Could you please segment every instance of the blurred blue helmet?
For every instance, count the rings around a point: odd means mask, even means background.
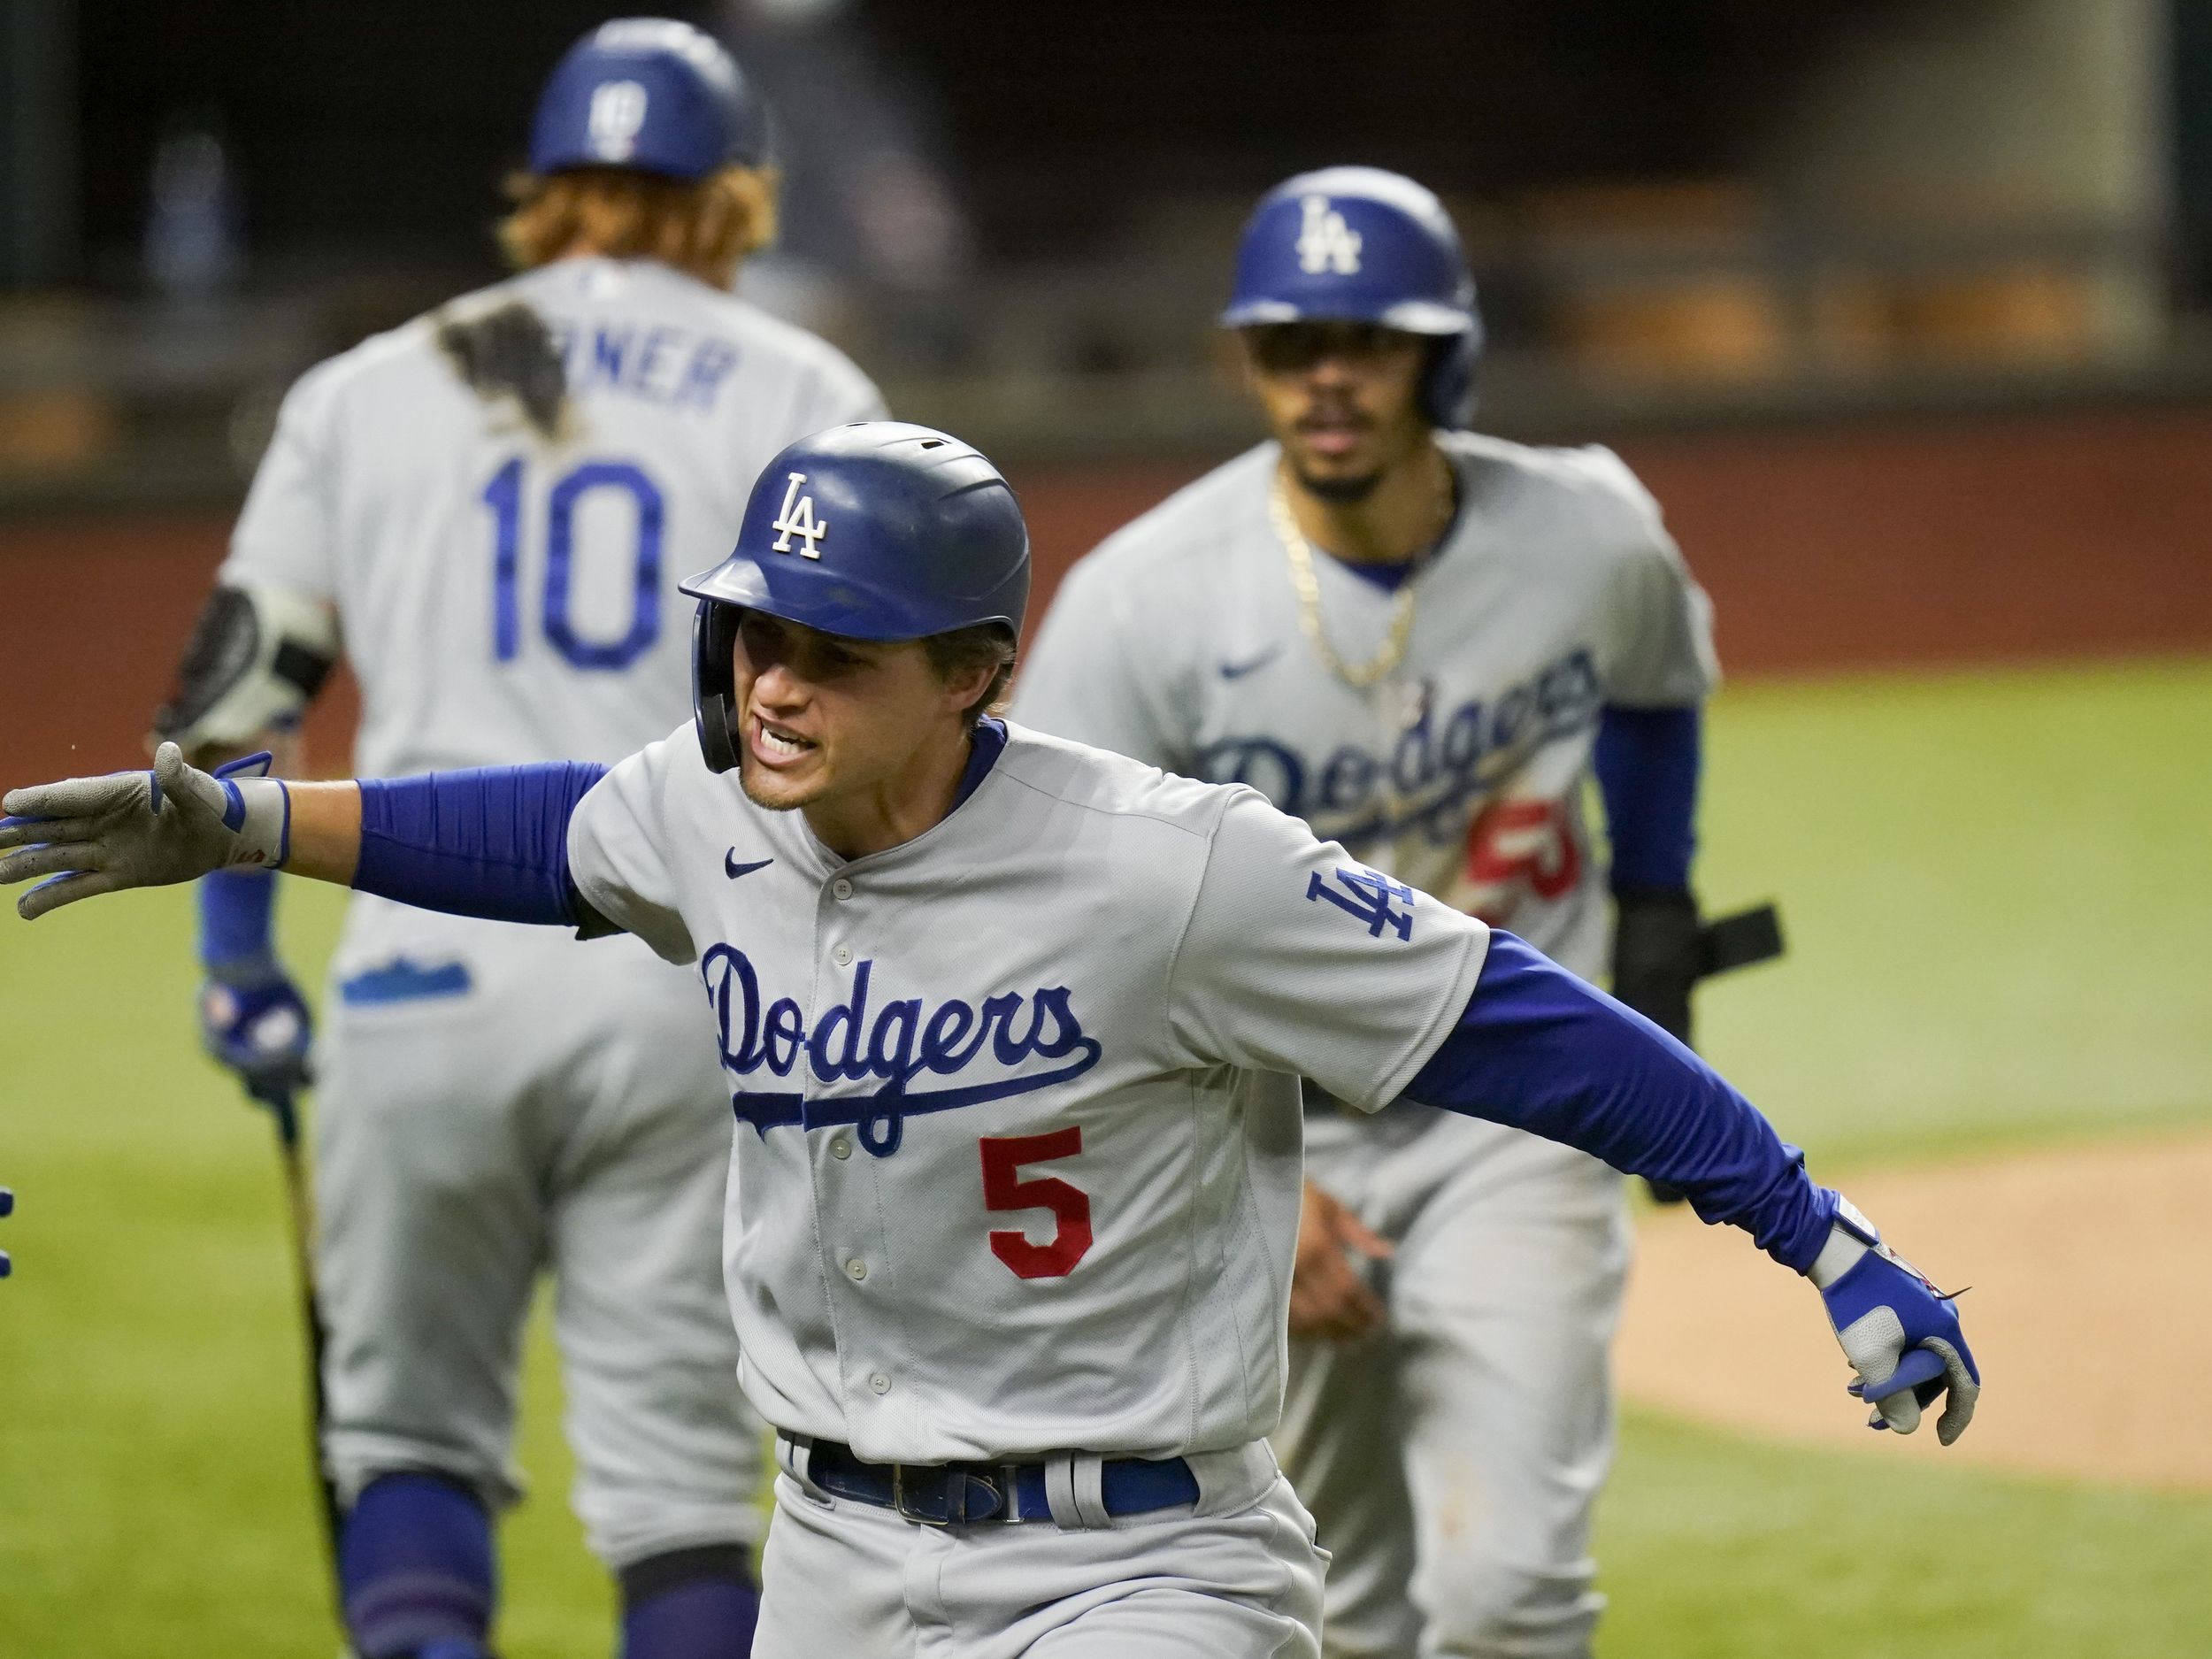
[[[1237,254],[1233,291],[1220,322],[1232,328],[1319,319],[1360,321],[1434,339],[1433,357],[1422,386],[1422,408],[1435,426],[1456,425],[1470,409],[1473,372],[1483,338],[1472,282],[1454,225],[1435,194],[1407,177],[1380,169],[1347,165],[1300,174],[1268,191],[1246,225]]]
[[[539,175],[584,166],[625,167],[686,181],[700,180],[727,165],[760,165],[767,156],[767,117],[759,98],[730,55],[713,39],[687,23],[667,19],[637,18],[611,20],[581,39],[560,59],[540,96],[532,130],[528,165]]]
[[[738,763],[731,721],[737,712],[733,656],[737,624],[745,611],[757,611],[834,635],[879,641],[910,641],[983,624],[998,625],[1018,641],[1029,595],[1030,557],[1026,527],[1013,492],[995,465],[972,445],[932,428],[902,422],[869,420],[831,428],[789,445],[764,471],[752,489],[733,551],[722,564],[681,584],[681,591],[701,601],[694,634],[695,712],[700,742],[710,771],[727,771]]]

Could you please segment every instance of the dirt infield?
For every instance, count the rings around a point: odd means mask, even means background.
[[[1926,1428],[1884,1452],[2170,1489],[2212,1492],[2212,1425],[2200,1393],[2212,1369],[2212,1320],[2206,1319],[2203,1286],[2212,1277],[2212,1134],[2108,1141],[1974,1163],[1860,1176],[1847,1184],[1854,1200],[1942,1286],[1973,1286],[1961,1306],[1969,1336],[1993,1384],[1967,1436],[1946,1450]],[[1617,1362],[1624,1397],[1717,1425],[1794,1440],[1869,1446],[1863,1409],[1841,1393],[1850,1373],[1805,1286],[1727,1233],[1680,1212],[1659,1212],[1645,1223]]]
[[[1731,673],[1747,674],[2201,649],[2212,644],[2212,586],[2202,564],[2203,526],[2212,521],[2212,411],[2188,409],[1647,438],[1620,447],[1653,490],[1717,607],[1722,657]],[[139,516],[0,524],[0,638],[9,694],[0,700],[0,775],[17,780],[130,764],[224,544],[225,518]],[[1203,469],[1203,462],[1014,471],[1033,527],[1040,572],[1032,616],[1040,615],[1064,567],[1104,535]],[[323,764],[341,767],[353,707],[342,693],[320,712]]]

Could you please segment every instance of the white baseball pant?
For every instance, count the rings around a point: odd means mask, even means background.
[[[321,1047],[318,1120],[319,1283],[327,1327],[328,1453],[347,1500],[378,1473],[423,1468],[465,1479],[495,1509],[521,1494],[511,1455],[521,1333],[537,1274],[550,1271],[577,1474],[572,1501],[593,1551],[614,1570],[675,1548],[757,1539],[760,1430],[735,1381],[737,1347],[721,1282],[719,1248],[732,1136],[726,1097],[696,981],[624,939],[580,948],[565,937],[518,931],[469,951],[467,992],[364,1003],[334,994]]]
[[[1326,1585],[1325,1652],[1333,1659],[1586,1659],[1601,1604],[1588,1550],[1593,1511],[1614,1447],[1609,1355],[1624,1285],[1630,1237],[1620,1177],[1587,1156],[1517,1131],[1425,1108],[1400,1104],[1371,1121],[1332,1112],[1308,1115],[1308,1174],[1397,1248],[1373,1279],[1388,1309],[1384,1328],[1356,1345],[1294,1341],[1286,1413],[1274,1442],[1333,1560]]]
[[[1317,1659],[1325,1555],[1314,1546],[1312,1523],[1263,1446],[1193,1460],[1202,1494],[1197,1505],[1120,1518],[1106,1528],[1063,1527],[1054,1521],[935,1527],[909,1522],[889,1509],[828,1495],[796,1479],[790,1443],[779,1442],[785,1463],[764,1562],[764,1597],[754,1659]]]

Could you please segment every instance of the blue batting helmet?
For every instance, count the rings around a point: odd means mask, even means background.
[[[829,634],[878,641],[910,641],[982,624],[996,624],[1018,639],[1030,588],[1027,531],[1015,495],[995,466],[972,445],[929,427],[895,421],[868,421],[831,428],[791,444],[769,464],[753,487],[733,551],[722,564],[681,584],[681,591],[701,601],[694,634],[695,711],[699,739],[710,771],[727,771],[738,761],[730,724],[737,710],[732,653],[738,618],[754,610]]]
[[[728,53],[714,40],[687,23],[667,19],[637,18],[608,21],[578,42],[557,64],[539,97],[532,130],[528,163],[539,175],[586,165],[628,168],[683,180],[697,180],[727,165],[759,165],[767,156],[767,117],[758,96]]]
[[[1482,333],[1473,286],[1455,227],[1436,195],[1409,178],[1385,170],[1348,165],[1299,174],[1267,192],[1247,223],[1238,250],[1233,296],[1220,319],[1225,326],[1243,327],[1311,319],[1358,320],[1435,339],[1434,357],[1422,387],[1422,407],[1434,425],[1454,425],[1466,414]]]

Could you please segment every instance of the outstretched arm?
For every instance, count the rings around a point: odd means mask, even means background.
[[[322,782],[275,784],[288,797],[291,811],[291,833],[288,853],[277,867],[288,872],[343,886],[351,886],[361,857],[363,805],[361,785],[351,780]]]
[[[1586,1150],[1617,1168],[1681,1190],[1703,1220],[1741,1226],[1776,1259],[1814,1279],[1882,1425],[1909,1432],[1936,1394],[1950,1394],[1938,1432],[1947,1445],[1966,1428],[1978,1390],[1978,1376],[1958,1326],[1955,1305],[1881,1245],[1872,1227],[1838,1194],[1810,1181],[1798,1149],[1783,1142],[1765,1118],[1701,1058],[1650,1022],[1558,967],[1512,935],[1493,931],[1477,987],[1456,1026],[1404,1091],[1412,1100],[1509,1125]]]
[[[46,878],[17,902],[26,920],[99,893],[185,881],[226,867],[277,868],[435,910],[513,921],[579,926],[589,919],[568,878],[567,819],[604,769],[579,763],[485,769],[393,780],[296,784],[227,768],[219,777],[191,768],[175,745],[164,743],[152,769],[19,788],[0,800],[0,885]]]

